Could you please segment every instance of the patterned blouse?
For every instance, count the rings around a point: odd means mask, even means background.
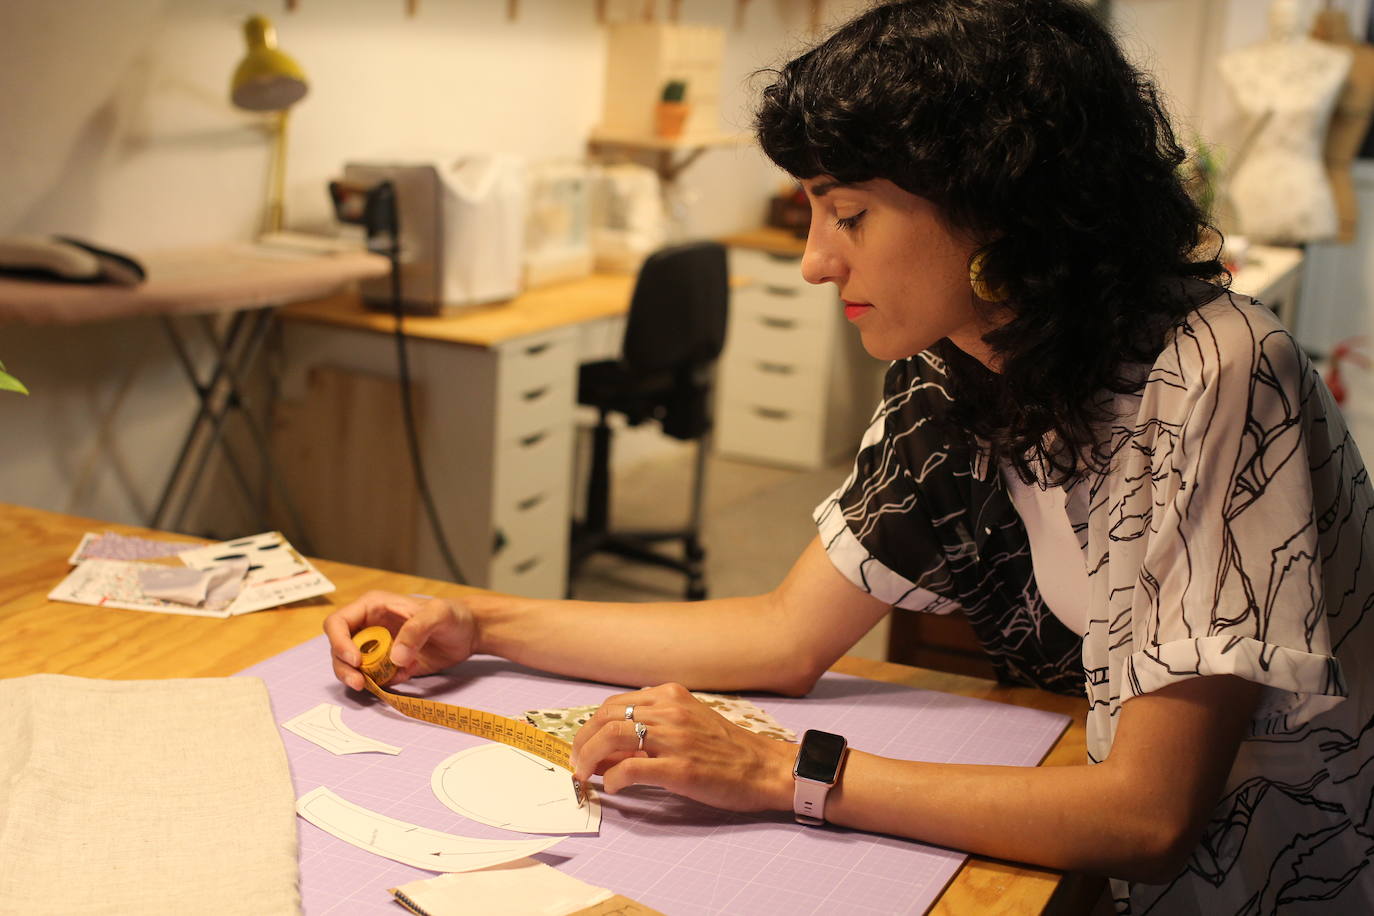
[[[831,561],[853,583],[897,607],[940,613],[964,610],[1004,681],[1087,692],[1090,761],[1106,759],[1123,701],[1194,676],[1236,674],[1266,687],[1206,832],[1183,871],[1163,886],[1113,882],[1119,913],[1265,914],[1281,912],[1374,912],[1374,562],[1374,495],[1362,460],[1328,391],[1301,350],[1268,309],[1228,292],[1192,312],[1167,341],[1137,394],[1112,396],[1108,467],[1067,483],[1065,507],[1083,550],[1091,590],[1088,630],[1081,641],[1048,611],[1034,584],[1026,536],[998,474],[975,441],[949,421],[946,359],[968,358],[940,346],[894,364],[850,477],[814,514]]]

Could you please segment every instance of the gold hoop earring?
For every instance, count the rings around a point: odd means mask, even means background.
[[[969,282],[974,295],[985,301],[997,303],[1005,301],[1009,296],[1004,287],[999,286],[995,287],[988,283],[982,276],[985,252],[979,251],[971,259],[969,265]]]

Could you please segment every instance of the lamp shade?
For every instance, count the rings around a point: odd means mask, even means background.
[[[236,106],[254,111],[280,111],[289,108],[306,94],[308,87],[304,73],[297,62],[277,48],[275,31],[271,23],[263,16],[252,16],[245,22],[244,31],[248,51],[235,70],[231,83],[231,99]]]

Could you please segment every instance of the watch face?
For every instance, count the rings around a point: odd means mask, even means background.
[[[842,736],[815,730],[808,730],[803,737],[795,769],[795,775],[799,778],[828,783],[835,780],[847,743]]]

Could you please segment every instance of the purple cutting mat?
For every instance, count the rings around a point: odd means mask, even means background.
[[[716,914],[924,913],[961,866],[963,854],[905,840],[833,828],[804,828],[783,814],[759,816],[723,812],[652,789],[637,788],[615,796],[600,794],[604,814],[599,835],[568,837],[536,858],[580,879],[628,896],[672,916]],[[333,678],[323,635],[241,672],[265,680],[278,724],[324,701],[342,706],[344,723],[359,733],[403,748],[401,755],[363,754],[336,756],[282,728],[297,796],[323,785],[350,801],[399,820],[462,836],[529,838],[462,818],[437,800],[430,789],[430,775],[438,763],[480,739],[401,716],[369,695],[352,693]],[[1039,762],[1068,723],[1062,715],[828,673],[805,700],[755,694],[751,699],[797,733],[811,727],[843,734],[854,747],[887,756],[928,761],[1032,766]],[[387,888],[436,874],[367,853],[298,818],[302,896],[306,915],[400,913]],[[596,704],[621,688],[548,676],[492,657],[476,657],[448,674],[404,685],[402,691],[520,718],[527,709]]]

